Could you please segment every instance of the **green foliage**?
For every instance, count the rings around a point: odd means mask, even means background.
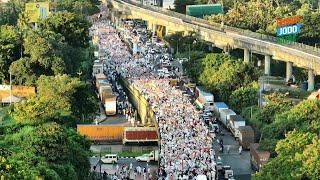
[[[13,62],[19,58],[21,42],[18,30],[16,27],[3,25],[5,26],[0,26],[0,84],[8,82],[6,81],[9,77],[9,73],[8,71],[11,64]]]
[[[201,51],[191,51],[190,54],[190,60],[186,61],[185,61],[182,63],[184,71],[188,76],[192,78],[193,81],[198,82],[198,78],[203,70],[202,63],[202,58],[206,57],[205,56],[205,53]],[[176,58],[182,58],[180,57],[188,58],[189,54],[189,52],[186,52],[182,54],[176,54]]]
[[[12,152],[10,155],[1,155],[5,160],[9,168],[2,175],[7,178],[12,179],[13,177],[17,178],[30,179],[42,178],[47,179],[86,179],[89,174],[90,165],[88,159],[90,143],[82,137],[72,130],[69,130],[55,123],[49,123],[34,127],[26,126],[14,134],[7,134],[4,139],[0,141],[2,146],[7,147],[7,151]]]
[[[307,12],[302,14],[301,24],[303,24],[303,28],[301,30],[301,35],[299,36],[299,40],[307,44],[311,44],[311,45],[316,43],[319,44],[320,42],[320,13],[318,12]]]
[[[164,39],[169,43],[172,48],[174,48],[176,53],[188,53],[189,51],[193,51],[208,52],[209,50],[209,45],[203,41],[201,39],[198,34],[194,32],[190,32],[188,35],[184,35],[184,32],[177,32],[165,37]]]
[[[310,2],[294,0],[295,1],[282,1],[278,0],[271,4],[269,0],[238,0],[238,1],[233,2],[232,8],[228,3],[228,10],[226,14],[213,15],[206,18],[211,22],[219,23],[224,22],[224,24],[257,32],[265,34],[274,35],[276,34],[276,19],[286,18],[287,17],[296,15],[300,15],[302,18],[300,23],[302,24],[302,30],[298,37],[299,41],[308,44],[312,45],[316,44],[320,42],[319,25],[320,22],[319,17],[319,12],[314,10],[310,9]]]
[[[58,5],[58,10],[66,11],[79,14],[80,15],[86,16],[94,14],[98,12],[100,11],[96,5],[100,4],[98,0],[80,0],[82,1],[76,0],[59,0],[57,1]]]
[[[186,5],[193,5],[195,4],[195,0],[175,0],[174,3],[174,11],[184,14],[186,14]]]
[[[229,104],[235,112],[239,113],[242,112],[242,109],[257,104],[258,100],[258,84],[255,82],[250,85],[245,87],[241,87],[232,92],[232,93],[229,99]]]
[[[24,4],[20,2],[22,1],[20,0],[11,0],[6,3],[0,3],[0,25],[15,25],[17,22],[19,14],[22,11],[23,7]]]
[[[305,133],[300,132],[296,130],[287,134],[285,139],[279,141],[276,146],[277,157],[273,159],[264,166],[261,171],[256,174],[253,179],[309,179],[317,179],[319,176],[319,168],[316,167],[319,163],[319,138],[314,134],[309,132]]]
[[[320,105],[320,101],[316,100],[305,100],[298,104],[288,111],[286,111],[276,116],[276,117],[273,123],[265,127],[263,131],[264,131],[263,135],[268,136],[265,138],[271,137],[279,139],[284,137],[285,133],[294,129],[294,128],[298,128],[300,131],[305,132],[311,132],[318,133],[320,130],[320,111],[319,109]]]
[[[252,64],[244,64],[243,62],[234,60],[230,56],[223,54],[209,54],[202,62],[204,69],[199,78],[200,83],[208,89],[215,95],[215,99],[219,101],[228,101],[229,97],[233,91],[241,87],[243,87],[258,79],[259,73]]]
[[[221,23],[223,20],[224,24],[233,26],[246,29],[249,29],[253,31],[264,30],[266,30],[268,25],[275,22],[275,19],[273,15],[274,8],[273,7],[269,5],[269,1],[260,1],[252,0],[245,2],[239,1],[235,2],[234,6],[225,15],[219,14],[221,15],[213,15],[207,19],[210,21]],[[256,18],[251,18],[251,17],[255,17]]]
[[[58,75],[56,76],[41,76],[37,81],[37,91],[38,93],[36,97],[29,98],[28,100],[20,103],[15,104],[14,110],[12,114],[13,117],[16,122],[30,124],[37,124],[52,121],[69,126],[75,126],[78,121],[79,123],[81,118],[91,119],[95,116],[96,110],[98,107],[94,96],[94,92],[89,85],[81,82],[76,78],[71,77],[66,75]]]
[[[4,5],[0,2],[0,84],[7,83],[9,79],[9,69],[13,77],[13,84],[37,85],[37,95],[14,105],[14,107],[2,112],[0,122],[0,179],[89,179],[90,165],[88,158],[89,154],[90,142],[73,130],[65,127],[73,127],[78,123],[80,118],[88,120],[94,116],[97,106],[92,88],[77,78],[72,78],[79,70],[83,72],[83,79],[89,79],[92,69],[92,59],[93,49],[89,45],[88,29],[90,25],[85,16],[98,11],[98,0],[58,0],[58,10],[68,10],[73,13],[64,12],[56,13],[39,23],[39,28],[35,30],[30,28],[23,9],[26,2],[35,2],[28,0],[11,0]],[[71,75],[60,75],[67,73]]]
[[[40,28],[44,30],[45,31],[52,31],[63,36],[66,42],[70,45],[74,47],[88,47],[89,37],[88,28],[89,30],[90,25],[88,21],[82,17],[78,16],[75,14],[67,12],[58,12],[60,13],[55,13],[51,15],[40,23]]]

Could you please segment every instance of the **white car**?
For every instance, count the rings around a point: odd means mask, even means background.
[[[152,151],[148,154],[144,154],[141,156],[136,157],[136,159],[138,162],[142,161],[147,162],[154,161],[158,161],[159,157],[158,150],[154,150],[156,151]]]
[[[114,163],[112,164],[117,163],[118,159],[118,158],[117,154],[106,154],[105,156],[101,157],[101,161],[104,163],[109,164]]]

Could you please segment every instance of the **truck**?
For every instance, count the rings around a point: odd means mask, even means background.
[[[229,109],[229,107],[223,102],[214,102],[214,107],[213,108],[216,115],[219,116],[221,110],[225,109]]]
[[[99,96],[101,101],[103,102],[105,97],[111,95],[113,95],[113,93],[111,85],[107,84],[103,84],[105,85],[100,86],[98,90],[99,90]]]
[[[195,94],[197,99],[202,105],[205,109],[208,109],[212,111],[214,110],[214,95],[204,90],[202,87],[196,86],[195,90]]]
[[[158,143],[159,137],[158,139],[158,131],[156,127],[125,127],[123,135],[123,144],[130,143]]]
[[[112,89],[110,85],[103,85],[105,86],[101,86],[99,90],[100,91],[99,94],[101,101],[104,106],[106,114],[107,115],[115,115],[116,113],[116,96],[113,94]]]
[[[87,137],[89,139],[94,142],[121,142],[123,138],[124,127],[123,126],[105,125],[93,125],[89,124],[87,125],[77,125],[77,132],[82,135]]]
[[[231,116],[233,115],[237,115],[236,114],[233,110],[229,109],[221,109],[220,112],[220,122],[226,126],[227,127]]]
[[[94,77],[96,74],[100,74],[103,73],[103,63],[98,60],[95,60],[94,62],[92,74]]]
[[[244,126],[246,125],[245,120],[239,115],[231,115],[229,120],[228,122],[228,126],[227,126],[228,128],[232,133],[237,140],[239,137],[239,127]]]
[[[239,130],[239,136],[238,141],[239,139],[239,144],[245,149],[250,149],[250,144],[253,143],[254,143],[255,137],[253,128],[250,126],[240,126],[238,130]]]
[[[259,171],[264,164],[266,164],[270,157],[270,152],[266,151],[262,151],[258,149],[259,147],[259,143],[251,143],[250,146],[250,160],[252,169],[256,171]]]
[[[135,158],[137,162],[138,160],[138,162],[145,161],[143,162],[158,161],[159,159],[159,152],[158,150],[154,150],[147,154],[144,154]]]
[[[117,109],[116,96],[114,95],[110,95],[106,97],[105,96],[104,103],[105,111],[106,115],[116,115],[117,111]]]

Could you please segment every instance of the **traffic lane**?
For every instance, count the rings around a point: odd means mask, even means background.
[[[130,163],[132,163],[134,169],[138,166],[142,167],[141,168],[145,167],[147,170],[148,166],[150,168],[153,179],[155,179],[157,170],[158,168],[158,162],[148,162],[150,163],[144,162],[138,162],[133,158],[119,158],[118,161],[118,163],[114,164],[101,164],[101,173],[105,172],[110,175],[112,175],[116,173],[116,168],[118,164],[119,168],[119,170],[122,166],[123,165],[130,166]],[[92,157],[90,158],[91,170],[99,173],[100,172],[99,157]],[[136,176],[135,178],[133,170],[131,171],[130,172],[130,178],[133,179],[143,179],[143,177],[141,176]],[[94,170],[93,166],[96,166],[96,169]]]
[[[231,166],[231,168],[234,172],[234,175],[235,179],[244,180],[250,179],[252,170],[251,169],[250,156],[250,152],[248,151],[243,150],[241,154],[239,154],[239,142],[235,140],[231,132],[226,129],[219,121],[218,123],[223,135],[219,134],[218,134],[216,139],[221,139],[223,140],[224,148],[224,152],[219,151],[220,147],[219,143],[215,140],[213,143],[213,146],[217,156],[221,158],[221,162],[225,165],[227,166]],[[229,147],[229,152],[227,152],[227,147]],[[220,178],[218,179],[222,179],[224,178]]]
[[[123,165],[125,165],[129,166],[131,162],[134,168],[138,166],[143,167],[148,167],[146,166],[153,168],[157,168],[158,166],[158,162],[156,162],[152,161],[148,163],[146,162],[139,162],[137,161],[133,158],[119,158],[118,161],[119,162],[115,164],[102,164],[101,167],[105,169],[115,169],[117,165],[120,167]],[[99,163],[98,163],[100,158],[98,157],[91,157],[90,160],[91,167],[96,166],[100,168]]]

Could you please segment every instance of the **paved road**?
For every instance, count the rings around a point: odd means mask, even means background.
[[[132,163],[134,168],[138,166],[148,168],[146,167],[150,167],[151,171],[152,177],[155,177],[158,166],[157,162],[152,162],[148,163],[144,162],[138,162],[134,159],[130,158],[121,158],[117,161],[119,162],[116,164],[102,164],[101,167],[101,171],[103,174],[104,170],[107,174],[111,175],[115,174],[117,164],[120,168],[122,165],[126,165],[129,166],[131,162]],[[100,172],[99,158],[97,157],[91,157],[90,159],[91,169],[93,172],[93,167],[96,166],[96,172]],[[130,176],[131,179],[141,180],[144,178],[141,176],[134,177],[134,175],[133,171],[131,171]],[[152,178],[154,179],[156,178]]]
[[[222,131],[224,135],[218,135],[217,139],[218,138],[220,138],[223,140],[224,144],[224,151],[223,153],[219,152],[219,146],[217,141],[214,142],[214,148],[217,156],[220,156],[221,160],[224,166],[225,165],[231,166],[231,168],[234,172],[234,176],[236,180],[250,180],[251,178],[251,173],[252,173],[250,161],[250,156],[249,151],[243,151],[240,156],[239,153],[239,144],[232,135],[231,132],[227,131],[220,123],[219,125],[221,129],[222,127]],[[230,149],[229,154],[226,149],[227,145],[228,147],[229,145]]]

